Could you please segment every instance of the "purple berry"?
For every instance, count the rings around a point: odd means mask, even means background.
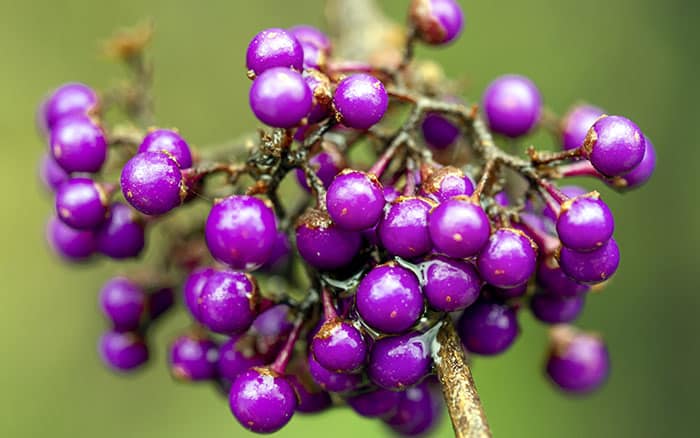
[[[413,26],[415,26],[418,36],[425,42],[432,45],[441,45],[449,43],[456,39],[462,32],[464,25],[464,16],[461,7],[457,1],[453,0],[413,0],[409,9],[409,16]]]
[[[293,323],[290,314],[290,307],[285,304],[279,304],[271,307],[260,313],[256,318],[252,325],[252,329],[255,334],[262,337],[279,337],[288,334],[293,328]]]
[[[148,348],[143,339],[139,334],[132,332],[126,332],[108,331],[103,334],[100,340],[98,349],[103,362],[112,369],[119,372],[126,372],[131,371],[145,364],[149,358],[149,353]]]
[[[107,282],[102,288],[100,294],[100,305],[103,313],[111,323],[114,329],[121,332],[128,331],[132,331],[138,329],[145,313],[147,303],[145,291],[137,284],[125,277],[115,277]]]
[[[434,204],[427,199],[418,197],[401,197],[390,206],[378,226],[378,235],[384,248],[391,254],[406,258],[413,258],[421,256],[429,252],[432,248],[428,226],[428,215]]]
[[[514,75],[505,75],[496,79],[487,87],[483,99],[483,106],[490,128],[495,132],[513,138],[523,136],[532,130],[539,121],[541,113],[542,103],[540,92],[532,81],[524,76]]]
[[[368,325],[384,333],[400,333],[412,327],[423,312],[423,298],[418,280],[412,272],[391,262],[376,267],[367,273],[358,286],[356,296],[356,306],[361,317]]]
[[[297,412],[310,414],[324,411],[332,406],[332,400],[328,392],[322,390],[311,382],[303,381],[295,375],[290,375],[287,378],[295,390],[298,398]]]
[[[173,160],[182,169],[186,169],[191,167],[193,163],[191,152],[188,144],[176,130],[162,129],[158,129],[150,132],[146,135],[138,149],[137,153],[146,152],[152,152],[163,153]]]
[[[324,187],[328,188],[337,174],[345,167],[342,155],[334,151],[328,151],[324,150],[313,156],[309,159],[309,164],[323,183]],[[301,169],[297,169],[296,173],[297,179],[301,187],[307,191],[311,190],[306,180],[305,172]]]
[[[332,270],[341,268],[349,264],[358,252],[362,243],[362,236],[356,232],[344,231],[331,221],[327,213],[316,210],[309,210],[300,219],[296,227],[296,242],[299,253],[304,260],[315,268],[323,270]]]
[[[308,357],[309,371],[314,381],[323,389],[330,392],[337,392],[342,393],[352,391],[358,388],[362,382],[362,378],[360,374],[352,374],[338,373],[327,369],[320,365],[313,356],[311,353]]]
[[[257,285],[253,277],[246,273],[227,271],[220,271],[212,274],[206,282],[202,290],[199,300],[199,311],[201,322],[211,330],[217,333],[228,334],[244,332],[250,327],[256,315],[259,296]]]
[[[306,82],[300,73],[281,67],[276,67],[265,71],[254,80],[249,93],[249,104],[256,117],[262,122],[272,127],[289,128],[296,126],[308,115],[312,107],[312,94]]]
[[[200,267],[191,272],[186,279],[183,285],[183,300],[187,308],[194,319],[201,322],[201,315],[199,310],[201,295],[207,281],[216,271],[209,267]]]
[[[330,53],[332,47],[330,38],[322,31],[312,26],[306,25],[298,25],[288,29],[288,32],[301,43],[306,43],[314,46],[328,53]]]
[[[393,416],[398,409],[399,402],[402,396],[400,392],[378,388],[370,391],[361,393],[347,398],[346,402],[355,412],[364,417],[372,418],[381,417],[385,418]]]
[[[421,190],[421,194],[425,196],[440,202],[446,201],[456,196],[471,195],[474,190],[474,184],[470,177],[465,175],[461,170],[452,166],[447,166],[437,170],[422,183]]]
[[[443,202],[433,209],[429,217],[429,228],[430,236],[436,250],[450,257],[457,258],[466,258],[476,255],[489,240],[490,230],[489,218],[479,204],[466,196],[452,198]]]
[[[272,433],[277,431],[287,424],[291,418],[297,406],[297,397],[293,387],[285,378],[266,368],[253,368],[239,375],[233,382],[230,390],[229,405],[232,413],[242,426],[256,433]]]
[[[401,393],[396,414],[386,420],[386,423],[396,432],[405,436],[419,436],[428,433],[437,423],[440,418],[442,411],[442,397],[438,388],[432,382],[426,381]]]
[[[640,163],[632,170],[628,173],[620,177],[624,184],[624,189],[628,190],[640,187],[650,179],[654,171],[656,164],[656,154],[654,146],[647,136],[645,139],[645,150],[644,157]]]
[[[431,362],[429,342],[418,333],[409,333],[404,335],[391,337],[384,337],[374,343],[371,350],[368,368],[368,374],[373,383],[382,388],[392,390],[402,390],[418,383],[430,373]]]
[[[170,354],[169,358],[171,374],[178,380],[193,381],[200,381],[212,379],[217,375],[218,346],[215,342],[207,338],[192,334],[177,337],[170,347]]]
[[[436,150],[441,150],[446,149],[455,143],[460,134],[460,128],[444,116],[438,113],[428,113],[424,119],[421,126],[423,136],[428,146]]]
[[[333,100],[339,119],[345,126],[356,129],[365,130],[379,122],[383,117],[388,107],[388,96],[383,84],[376,78],[367,74],[354,74],[343,79],[338,85],[333,96]]]
[[[311,91],[312,97],[312,106],[308,116],[308,123],[311,124],[317,123],[327,118],[330,113],[330,87],[328,79],[318,73],[311,71],[306,71],[303,75],[304,80]],[[305,59],[307,51],[305,48]],[[302,139],[298,141],[304,141]]]
[[[519,286],[527,282],[536,270],[537,247],[533,240],[519,230],[511,228],[501,228],[493,233],[477,258],[477,267],[482,278],[487,282],[499,288],[510,288]]]
[[[339,319],[332,319],[324,323],[314,337],[311,346],[311,350],[315,358],[321,366],[329,370],[341,373],[348,373],[356,371],[364,365],[367,353],[367,346],[361,332],[350,323]]]
[[[59,218],[68,225],[75,229],[84,230],[94,229],[102,223],[106,218],[108,214],[107,205],[107,195],[102,187],[91,179],[87,178],[72,178],[61,185],[56,194],[56,211]]]
[[[606,381],[610,368],[609,355],[604,342],[597,336],[577,331],[570,326],[556,326],[551,333],[551,345],[546,370],[553,383],[566,392],[579,393],[589,392],[599,388]]]
[[[564,296],[574,296],[586,293],[590,288],[590,286],[578,282],[570,278],[564,273],[555,259],[548,257],[539,262],[537,273],[537,281],[544,291],[551,295]]]
[[[589,131],[582,149],[583,154],[600,173],[610,177],[623,175],[633,170],[643,159],[645,152],[645,139],[643,133],[635,123],[628,119],[620,116],[607,116],[598,119]]]
[[[464,309],[474,303],[479,296],[482,282],[476,270],[471,263],[442,257],[437,257],[421,263],[423,291],[430,306],[434,309],[445,312],[451,312]]]
[[[52,217],[48,222],[46,232],[47,239],[51,247],[61,256],[65,259],[74,262],[87,260],[96,251],[96,240],[93,231],[82,231],[71,228],[62,221],[56,217]]]
[[[482,355],[494,355],[502,353],[510,347],[517,337],[519,329],[515,312],[510,306],[493,301],[481,300],[466,309],[458,321],[457,330],[464,346],[469,352]]]
[[[46,188],[54,192],[65,182],[71,177],[68,174],[55,160],[50,154],[45,154],[41,160],[39,170],[39,176]]]
[[[144,247],[145,243],[145,233],[143,224],[133,210],[125,204],[116,202],[110,206],[110,214],[107,220],[98,227],[95,232],[97,243],[97,250],[101,253],[113,259],[122,259],[136,257],[140,254]]]
[[[262,265],[260,269],[266,272],[282,272],[287,265],[290,259],[291,250],[291,246],[288,238],[286,232],[282,230],[278,230],[268,260]]]
[[[214,258],[230,266],[234,269],[245,270],[251,270],[256,269],[268,261],[277,238],[276,220],[272,208],[262,200],[251,196],[235,195],[215,202],[207,218],[205,229],[205,237],[208,248]]]
[[[548,324],[569,323],[577,319],[584,307],[585,295],[563,296],[544,293],[538,293],[533,296],[530,301],[530,307],[534,316],[539,320]]]
[[[78,172],[96,173],[101,169],[107,157],[107,143],[103,129],[86,116],[77,115],[63,118],[52,128],[50,141],[52,156],[67,173]]]
[[[614,238],[611,238],[602,246],[592,251],[586,252],[577,252],[566,247],[561,248],[559,261],[562,271],[571,278],[582,283],[594,284],[602,282],[611,277],[616,271],[619,265],[620,255],[618,246]]]
[[[588,193],[588,190],[578,186],[564,186],[559,189],[567,198],[574,198]],[[557,220],[558,213],[552,210],[549,205],[545,205],[542,211],[542,216],[552,221],[552,222],[556,222]]]
[[[180,169],[178,168],[177,163],[164,154],[152,152],[143,152],[137,154],[126,163],[121,174],[121,187],[125,198],[130,205],[142,213],[148,215],[160,215],[168,212],[181,204],[187,192]]]
[[[387,203],[392,203],[396,200],[401,196],[401,194],[397,188],[393,186],[389,185],[384,185],[383,188],[383,195],[386,202]]]
[[[600,247],[612,237],[614,229],[614,220],[611,212],[607,206],[600,198],[600,194],[596,191],[567,200],[563,203],[556,224],[557,234],[563,245],[573,250],[583,252],[592,250]]]
[[[43,106],[44,124],[51,130],[63,119],[70,116],[80,115],[85,116],[99,107],[99,99],[95,91],[86,85],[79,83],[68,83],[61,86],[54,91]]]
[[[238,336],[234,335],[219,347],[217,368],[218,366],[218,374],[223,378],[233,381],[242,373],[253,367],[261,366],[265,364],[265,358],[257,352],[254,347],[254,339],[246,335]]]
[[[594,106],[584,104],[572,108],[563,119],[561,123],[561,136],[562,148],[565,150],[570,150],[578,148],[584,144],[588,132],[598,118],[604,114],[603,110]]]
[[[350,231],[358,231],[370,228],[376,224],[381,218],[385,203],[382,186],[375,176],[361,171],[346,169],[337,175],[329,187],[326,198],[328,213],[333,221],[339,228]]]
[[[265,71],[275,67],[293,68],[301,72],[303,65],[303,51],[299,41],[287,31],[277,28],[271,28],[262,31],[255,36],[248,45],[246,56],[246,62],[248,70],[252,71],[255,75],[259,75]]]
[[[308,42],[299,42],[302,48],[303,54],[303,68],[308,70],[310,69],[319,70],[326,64],[326,60],[327,56],[326,52],[317,46]]]

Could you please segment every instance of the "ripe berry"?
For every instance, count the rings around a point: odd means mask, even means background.
[[[42,108],[45,125],[51,130],[63,119],[70,116],[80,115],[85,116],[89,113],[97,109],[99,105],[99,99],[95,91],[86,85],[79,83],[68,83],[61,86],[54,91],[43,106]]]
[[[309,353],[308,357],[309,371],[314,381],[322,388],[327,391],[342,393],[356,390],[362,383],[362,378],[360,374],[354,374],[338,373],[327,369],[320,365],[313,355]]]
[[[483,106],[490,128],[495,132],[514,138],[522,136],[530,132],[539,121],[541,113],[542,101],[539,90],[531,80],[523,76],[515,75],[506,75],[498,78],[491,83],[486,90],[483,99]]]
[[[559,188],[560,192],[568,198],[574,198],[588,193],[588,190],[578,186],[564,186]],[[552,210],[549,205],[545,205],[542,211],[542,215],[553,222],[557,221],[558,212]]]
[[[236,195],[215,201],[206,220],[205,233],[206,243],[213,257],[221,262],[230,266],[234,269],[249,270],[257,269],[269,259],[277,237],[276,219],[272,208],[262,200],[251,196]]]
[[[179,337],[171,344],[170,349],[169,361],[171,374],[178,380],[193,381],[199,381],[213,379],[217,374],[218,347],[216,343],[208,338],[192,334],[188,334]]]
[[[328,392],[323,390],[312,382],[307,378],[303,380],[295,375],[290,375],[286,378],[295,390],[298,398],[297,412],[310,414],[324,411],[332,406],[332,400]]]
[[[569,323],[577,319],[583,309],[585,299],[584,295],[563,296],[544,293],[538,293],[531,298],[530,307],[535,317],[539,320],[548,324]]]
[[[584,104],[572,108],[561,121],[561,135],[562,149],[569,150],[575,149],[583,145],[589,130],[600,116],[604,114],[603,110],[594,106]]]
[[[248,70],[252,71],[255,75],[259,75],[265,71],[276,67],[293,68],[300,72],[303,67],[303,51],[301,46],[297,39],[288,32],[282,29],[276,28],[271,28],[259,32],[251,41],[248,46],[246,56],[246,62]]]
[[[106,331],[100,339],[98,348],[102,361],[114,371],[123,372],[131,371],[145,364],[149,358],[149,353],[148,348],[143,339],[140,335],[134,332],[128,332]]]
[[[623,188],[627,190],[641,187],[644,184],[650,179],[654,171],[656,164],[656,155],[654,146],[647,136],[645,139],[645,152],[642,161],[632,170],[628,173],[620,177],[625,184]]]
[[[412,23],[415,27],[419,37],[425,42],[432,45],[441,45],[449,43],[456,39],[462,32],[464,25],[464,18],[462,10],[457,1],[453,0],[413,0],[409,8],[409,17]]]
[[[378,226],[378,235],[384,248],[391,254],[406,258],[414,258],[428,253],[432,248],[428,226],[428,216],[431,208],[434,204],[425,198],[415,197],[401,197],[391,204]]]
[[[309,166],[314,169],[316,174],[323,183],[324,187],[328,188],[337,174],[345,167],[344,159],[341,155],[333,151],[327,151],[323,150],[309,159]],[[307,191],[311,190],[306,180],[305,172],[301,169],[297,169],[296,172],[297,179],[301,187]]]
[[[334,105],[337,112],[339,121],[348,127],[362,130],[366,130],[380,121],[383,117],[388,107],[388,96],[383,84],[376,78],[367,74],[355,74],[345,78],[338,84],[333,97]]]
[[[373,328],[385,333],[400,333],[412,327],[423,312],[423,298],[418,280],[412,272],[391,262],[374,268],[366,274],[357,288],[356,299],[357,310],[364,321]]]
[[[232,382],[242,373],[253,367],[261,366],[265,364],[265,360],[263,356],[256,351],[254,347],[254,339],[246,335],[234,335],[219,347],[217,366],[218,374],[221,377],[227,379]]]
[[[438,388],[432,382],[426,381],[401,393],[396,414],[384,421],[396,432],[405,436],[419,436],[427,433],[437,424],[442,412],[442,397]]]
[[[293,415],[297,405],[297,399],[294,389],[284,377],[267,368],[252,368],[238,376],[232,383],[229,396],[229,405],[232,413],[242,426],[256,433],[272,433],[277,431],[287,424]]]
[[[416,384],[429,374],[431,365],[430,347],[426,339],[418,333],[409,333],[401,336],[385,337],[378,340],[372,345],[368,367],[368,374],[373,383],[382,388],[390,390],[402,390]]]
[[[600,194],[596,191],[570,199],[563,203],[556,224],[557,234],[563,245],[571,249],[582,252],[593,250],[601,246],[611,238],[614,230],[614,220],[611,212],[607,206],[600,198]]]
[[[379,388],[348,397],[346,400],[347,403],[355,412],[364,417],[373,418],[379,417],[386,418],[394,415],[398,409],[399,402],[402,396],[400,392]]]
[[[330,38],[322,31],[312,26],[306,25],[297,25],[288,29],[288,32],[301,43],[306,43],[314,46],[329,54],[332,47]]]
[[[257,313],[257,305],[259,298],[259,293],[254,278],[248,274],[230,271],[220,271],[212,274],[206,282],[199,298],[199,312],[202,323],[214,332],[225,334],[240,333],[247,330],[252,323]]]
[[[424,181],[421,186],[421,195],[425,196],[440,202],[448,200],[456,196],[471,195],[474,190],[474,184],[470,177],[466,175],[459,169],[452,166],[446,166],[437,170]]]
[[[191,272],[186,279],[183,285],[183,300],[190,313],[197,321],[201,322],[201,315],[199,310],[201,294],[207,281],[215,271],[215,270],[209,267],[200,267]]]
[[[102,187],[91,179],[87,178],[72,178],[61,185],[56,194],[56,210],[58,217],[68,225],[75,229],[86,230],[94,229],[104,221],[108,215],[107,204],[107,195]]]
[[[457,324],[457,330],[464,346],[469,352],[482,355],[494,355],[502,353],[510,347],[517,337],[519,329],[515,312],[511,307],[494,301],[480,300],[465,310]]]
[[[536,269],[537,247],[533,240],[519,230],[512,228],[501,228],[494,232],[490,237],[488,242],[481,251],[477,259],[477,265],[480,275],[488,283],[500,288],[510,288],[519,286],[527,282]]]
[[[152,152],[163,153],[176,162],[181,169],[186,169],[191,167],[193,162],[191,152],[188,144],[176,130],[162,129],[158,129],[150,132],[146,135],[138,149],[137,153],[146,152]]]
[[[123,277],[115,277],[103,285],[100,294],[100,306],[103,313],[111,323],[114,329],[121,332],[135,330],[139,328],[147,305],[146,294],[140,286],[127,278]]]
[[[343,230],[333,223],[327,213],[316,210],[308,210],[299,220],[296,227],[296,242],[299,253],[304,260],[315,268],[323,270],[331,270],[338,269],[349,264],[358,252],[363,239],[359,233]]]
[[[257,76],[251,87],[249,95],[249,104],[256,117],[262,122],[272,127],[289,128],[296,126],[308,115],[312,107],[312,94],[306,82],[300,73],[281,67],[276,67],[268,70]]]
[[[441,150],[446,149],[452,145],[456,141],[460,134],[460,128],[444,116],[438,113],[428,113],[424,119],[421,126],[422,133],[427,145],[436,150]]]
[[[377,223],[382,215],[385,203],[382,186],[375,176],[361,171],[346,169],[337,175],[329,187],[326,198],[328,213],[333,221],[339,228],[350,231],[360,231],[371,227]]]
[[[443,202],[433,209],[429,217],[429,230],[431,239],[437,251],[454,258],[466,258],[476,255],[487,242],[490,234],[490,225],[489,218],[479,204],[467,197],[463,196],[453,198]]]
[[[438,257],[421,263],[422,280],[423,290],[429,305],[434,309],[446,312],[461,310],[473,304],[479,296],[482,282],[476,270],[471,263],[463,261],[450,259],[445,257]]]
[[[363,366],[367,355],[367,345],[360,331],[347,321],[343,321],[338,318],[334,318],[325,322],[313,338],[311,345],[311,350],[315,358],[321,366],[329,370],[341,373],[347,373],[356,371]]]
[[[50,142],[52,155],[58,164],[68,173],[79,172],[95,173],[101,169],[107,157],[107,143],[103,129],[85,115],[74,115],[62,118],[52,129]]]
[[[46,232],[47,240],[54,251],[67,260],[77,262],[86,260],[95,252],[96,246],[95,234],[91,231],[82,231],[71,228],[55,216],[48,221]]]
[[[643,159],[645,152],[645,142],[644,135],[636,124],[629,119],[619,116],[607,116],[598,119],[589,131],[582,149],[583,154],[600,173],[610,177],[623,175],[634,169]]]
[[[590,286],[583,284],[572,279],[563,272],[555,258],[546,257],[538,263],[537,277],[537,281],[544,291],[551,295],[564,296],[574,296],[586,293],[590,288]]]
[[[562,271],[571,278],[582,283],[595,284],[605,281],[613,275],[619,266],[620,256],[619,249],[614,238],[611,238],[602,246],[592,251],[586,252],[577,252],[566,247],[561,248],[559,261]]]
[[[553,383],[566,392],[581,393],[589,392],[599,388],[605,381],[609,373],[610,365],[607,348],[602,340],[595,335],[577,331],[574,327],[564,326],[555,326],[551,332],[551,342],[549,356],[546,367],[546,371]]]
[[[101,253],[113,259],[122,259],[136,257],[140,254],[144,247],[145,243],[145,235],[144,226],[131,208],[125,204],[119,202],[115,202],[110,205],[108,219],[99,226],[95,231],[95,235],[97,242],[97,250]]]
[[[165,154],[153,152],[143,152],[137,154],[126,163],[121,174],[121,188],[127,202],[137,210],[147,215],[160,215],[168,212],[181,204],[187,192],[181,172],[176,163]]]
[[[50,190],[55,192],[62,184],[70,178],[68,174],[55,160],[50,154],[45,154],[41,160],[39,170],[39,176],[45,187]]]
[[[267,261],[262,265],[260,269],[266,272],[271,273],[279,272],[283,271],[290,261],[291,248],[289,240],[285,231],[281,230],[278,230],[269,256]]]

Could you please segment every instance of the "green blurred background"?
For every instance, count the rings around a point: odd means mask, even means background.
[[[699,94],[697,85],[700,2],[689,0],[589,0],[582,2],[555,0],[499,0],[495,1],[463,1],[468,23],[463,37],[449,49],[420,49],[419,56],[437,58],[452,76],[466,75],[474,90],[481,90],[496,75],[514,71],[530,76],[538,84],[549,106],[560,113],[580,97],[635,120],[656,143],[660,166],[652,182],[642,190],[622,197],[605,189],[604,194],[615,212],[623,260],[619,273],[605,292],[591,297],[580,325],[604,333],[612,352],[613,370],[608,386],[588,399],[571,399],[556,392],[543,377],[541,370],[546,330],[524,314],[520,341],[503,357],[477,360],[474,374],[496,437],[603,436],[688,436],[696,429],[699,345],[697,337],[699,216],[698,175]],[[0,272],[2,296],[0,304],[0,437],[228,437],[245,435],[211,387],[173,384],[164,369],[163,346],[186,322],[179,316],[156,328],[156,363],[133,378],[115,377],[100,367],[94,347],[104,324],[96,309],[96,293],[102,281],[119,267],[104,263],[90,269],[65,267],[47,252],[43,239],[44,222],[53,205],[37,184],[35,165],[44,148],[34,131],[34,108],[46,91],[64,81],[77,80],[102,88],[124,72],[96,56],[97,42],[117,28],[152,16],[158,28],[152,52],[157,66],[155,90],[159,120],[166,126],[178,126],[194,144],[205,144],[229,138],[256,125],[247,108],[248,81],[244,74],[244,52],[249,38],[261,28],[301,23],[322,24],[321,1],[101,1],[0,1],[0,129],[3,155]],[[375,436],[385,433],[380,425],[338,409],[314,419],[297,416],[279,436]],[[390,15],[402,21],[407,1],[381,1]],[[451,436],[446,420],[434,436]]]

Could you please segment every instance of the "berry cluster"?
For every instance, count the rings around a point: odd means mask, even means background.
[[[41,178],[55,195],[56,214],[49,222],[47,239],[58,254],[71,262],[86,262],[100,255],[117,260],[141,257],[150,228],[163,227],[170,243],[160,251],[158,267],[109,280],[100,293],[101,308],[111,327],[98,344],[103,361],[115,371],[133,371],[149,361],[147,334],[154,321],[173,305],[176,287],[194,325],[170,344],[169,369],[177,380],[213,382],[227,394],[231,411],[244,428],[261,433],[277,432],[296,412],[313,414],[343,403],[362,416],[380,419],[400,435],[418,435],[431,430],[443,409],[440,384],[455,427],[467,424],[489,433],[484,419],[473,421],[473,411],[451,399],[450,381],[475,392],[463,350],[472,355],[497,355],[507,350],[519,336],[518,313],[528,308],[541,322],[554,325],[546,369],[551,381],[563,391],[581,393],[599,388],[609,373],[608,352],[601,338],[566,325],[577,319],[589,291],[600,288],[617,270],[620,256],[611,212],[598,193],[575,186],[557,186],[554,181],[572,176],[593,176],[621,191],[639,187],[651,177],[655,164],[654,146],[632,121],[587,105],[574,108],[556,124],[544,124],[542,97],[532,81],[516,74],[500,77],[488,86],[480,108],[465,104],[434,65],[413,60],[413,45],[418,42],[439,46],[452,42],[464,30],[463,12],[454,0],[412,0],[409,11],[409,30],[396,60],[377,63],[344,59],[326,34],[310,26],[265,29],[253,38],[246,53],[252,113],[270,129],[222,151],[192,148],[176,129],[148,128],[150,98],[141,38],[119,35],[112,48],[136,70],[133,88],[101,96],[82,83],[59,86],[40,107],[39,125],[50,146],[41,164]],[[561,144],[561,152],[543,152],[530,148],[522,158],[497,148],[495,135],[517,140],[540,127],[551,130]],[[122,107],[129,121],[110,124],[106,113],[110,106]],[[284,176],[295,172],[297,187]],[[375,157],[371,165],[362,164],[368,155]]]

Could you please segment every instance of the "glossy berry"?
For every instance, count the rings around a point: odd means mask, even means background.
[[[45,154],[41,160],[39,170],[39,176],[45,187],[50,190],[55,192],[60,187],[62,183],[66,182],[70,177],[66,171],[60,166],[50,154]]]
[[[202,323],[211,330],[217,333],[227,334],[240,333],[247,330],[252,323],[257,313],[257,305],[259,298],[259,293],[254,279],[248,274],[230,271],[220,271],[212,274],[206,282],[199,298],[199,314]]]
[[[464,25],[464,16],[461,8],[457,1],[453,0],[413,0],[410,6],[409,11],[410,20],[415,27],[418,35],[424,42],[433,45],[441,45],[449,43],[456,39],[462,32]]]
[[[399,402],[402,396],[401,392],[379,388],[348,397],[346,400],[349,406],[358,414],[364,417],[373,418],[379,417],[386,418],[394,415],[398,409]]]
[[[560,192],[568,198],[574,198],[588,193],[588,190],[578,186],[564,186],[559,188]],[[542,216],[556,223],[559,212],[556,212],[552,210],[549,205],[545,205],[542,211]]]
[[[381,183],[372,175],[361,171],[346,169],[337,175],[329,187],[327,192],[326,201],[328,213],[333,221],[339,228],[350,231],[360,231],[374,226],[381,218],[385,203]]]
[[[443,202],[433,209],[429,217],[429,228],[430,236],[436,250],[450,257],[457,258],[466,258],[476,255],[488,241],[490,233],[490,220],[480,205],[467,197],[456,197]]]
[[[288,29],[288,32],[301,43],[306,43],[314,46],[322,50],[327,53],[330,53],[332,47],[330,38],[323,32],[317,28],[309,25],[298,25]]]
[[[378,226],[378,235],[383,247],[391,254],[406,258],[414,258],[428,253],[432,248],[428,226],[428,216],[431,209],[434,204],[427,199],[418,197],[403,197],[396,200],[388,209]]]
[[[142,251],[145,245],[145,234],[144,225],[139,219],[131,208],[125,204],[118,202],[110,204],[109,211],[109,216],[95,231],[95,235],[97,243],[97,250],[101,253],[113,259],[123,259],[137,257]]]
[[[252,270],[257,268],[268,261],[277,238],[276,220],[272,208],[262,200],[251,196],[235,195],[215,202],[208,215],[205,227],[205,237],[208,248],[214,258],[230,266],[234,269],[245,270]]]
[[[115,277],[103,285],[100,294],[100,306],[103,313],[111,323],[114,329],[120,331],[132,331],[138,329],[140,325],[146,309],[147,303],[146,295],[144,291],[139,285],[125,277]]]
[[[483,99],[483,107],[490,128],[495,132],[513,138],[523,136],[532,130],[539,121],[542,107],[542,99],[539,91],[533,82],[526,77],[515,75],[505,75],[496,79],[487,87]]]
[[[656,163],[656,154],[654,146],[647,136],[645,139],[645,151],[643,159],[635,168],[619,178],[625,183],[623,188],[628,190],[638,188],[647,182],[651,177],[655,169]]]
[[[79,115],[62,118],[52,129],[50,143],[52,155],[58,164],[68,173],[77,172],[95,173],[101,169],[107,157],[107,143],[103,130],[88,117]]]
[[[297,404],[297,399],[294,389],[284,377],[266,368],[253,368],[239,375],[233,382],[230,390],[229,405],[232,413],[243,427],[257,433],[272,433],[280,429],[288,423],[295,411]]]
[[[441,114],[435,113],[428,113],[424,119],[421,126],[422,133],[427,145],[436,150],[441,150],[446,149],[455,143],[460,134],[460,130],[458,126]]]
[[[592,250],[600,247],[611,238],[614,230],[614,220],[611,212],[607,206],[600,198],[600,194],[596,191],[570,199],[563,203],[556,224],[557,234],[563,245],[573,250],[584,252]]]
[[[248,46],[246,56],[246,63],[248,70],[252,71],[255,75],[259,75],[265,71],[276,67],[291,68],[301,71],[303,64],[303,51],[301,45],[294,36],[285,30],[277,28],[271,28],[259,32],[251,41]]]
[[[318,70],[322,68],[326,64],[327,54],[321,49],[317,46],[308,42],[300,42],[304,56],[303,61],[303,68],[307,70],[312,69]]]
[[[191,272],[186,279],[183,285],[183,301],[190,313],[196,320],[201,322],[201,315],[199,309],[200,301],[202,292],[207,281],[216,271],[209,267],[200,267]]]
[[[465,310],[457,324],[457,330],[465,348],[472,353],[483,355],[494,355],[502,353],[510,347],[517,337],[519,330],[515,312],[510,306],[493,301],[481,300]]]
[[[296,240],[297,248],[302,258],[313,267],[324,270],[331,270],[338,269],[350,263],[358,252],[362,242],[361,236],[358,232],[344,231],[331,221],[327,213],[316,210],[310,210],[300,218],[296,228]]]
[[[126,372],[131,371],[145,364],[149,358],[149,353],[148,348],[143,339],[138,333],[131,332],[106,331],[100,339],[98,349],[101,357],[104,364],[110,367],[113,371]]]
[[[223,378],[233,381],[242,373],[253,367],[261,366],[265,364],[265,358],[257,352],[254,347],[254,341],[251,337],[244,335],[241,336],[235,335],[221,345],[218,352],[217,367],[218,375]]]
[[[191,381],[200,381],[212,379],[217,375],[217,370],[218,348],[217,344],[208,338],[192,334],[188,334],[179,337],[171,344],[170,349],[169,361],[171,374],[178,380]]]
[[[546,367],[546,371],[553,383],[566,392],[579,393],[586,393],[599,388],[606,381],[610,368],[610,363],[607,349],[603,341],[595,335],[577,331],[571,327],[565,326],[556,326],[551,333],[551,344],[549,356]]]
[[[108,213],[107,206],[107,196],[103,188],[91,179],[87,178],[72,178],[61,185],[56,194],[56,211],[59,218],[68,225],[75,229],[84,230],[90,230],[95,228],[103,222],[106,218]]]
[[[348,322],[337,318],[326,321],[319,330],[315,335],[311,344],[311,350],[315,358],[321,366],[329,370],[341,373],[347,373],[356,371],[364,365],[367,354],[367,346],[362,334],[358,329]]]
[[[308,115],[312,107],[312,94],[306,82],[300,73],[281,67],[276,67],[265,71],[254,80],[249,93],[249,104],[256,117],[262,122],[272,127],[289,128],[296,126]]]
[[[583,309],[585,301],[585,295],[562,296],[543,293],[538,293],[533,296],[530,301],[530,307],[534,316],[541,321],[549,324],[570,323],[577,319]]]
[[[326,369],[318,363],[311,353],[308,358],[309,371],[314,381],[322,388],[327,391],[342,393],[352,391],[358,388],[362,382],[362,378],[360,374],[353,374],[339,373]]]
[[[381,81],[370,75],[361,73],[348,76],[339,83],[334,93],[333,100],[340,121],[347,127],[364,130],[369,128],[379,122],[383,117],[388,107],[388,95]]]
[[[611,277],[616,271],[619,265],[620,257],[619,249],[614,238],[611,238],[602,246],[592,251],[586,252],[577,252],[565,247],[561,248],[559,261],[562,271],[571,278],[582,283],[594,284],[602,282]]]
[[[471,195],[474,190],[474,184],[470,177],[466,175],[458,168],[451,166],[446,166],[437,170],[424,181],[421,186],[421,194],[425,196],[440,202],[446,201],[456,196]]]
[[[596,121],[589,131],[582,149],[583,154],[600,173],[610,177],[623,175],[634,169],[643,159],[645,152],[645,141],[643,133],[635,123],[628,119],[620,116],[605,116]]]
[[[502,228],[497,230],[490,236],[489,240],[480,253],[477,259],[478,270],[483,280],[494,286],[501,288],[510,288],[519,286],[527,282],[534,273],[536,268],[537,252],[537,246],[527,235],[519,230],[511,228]]]
[[[464,309],[474,303],[479,296],[482,282],[476,270],[471,263],[459,260],[450,259],[445,257],[437,257],[420,264],[422,279],[423,291],[430,307],[436,310],[447,312],[451,312]]]
[[[45,124],[51,131],[63,118],[76,115],[85,116],[99,107],[99,100],[97,95],[93,89],[86,85],[79,83],[68,83],[61,86],[54,91],[43,106],[42,110]]]
[[[550,258],[546,258],[538,263],[537,277],[537,281],[541,288],[550,295],[565,296],[574,296],[586,293],[590,288],[590,286],[583,284],[572,279],[564,273],[555,259]]]
[[[429,374],[431,365],[430,346],[426,339],[416,332],[399,336],[382,338],[374,343],[372,347],[368,367],[368,374],[373,383],[382,388],[392,390],[401,390],[416,384]]]
[[[604,114],[603,110],[594,106],[585,104],[574,107],[566,114],[561,123],[561,141],[563,150],[570,150],[578,148],[584,144],[588,132],[598,118]]]
[[[297,412],[310,414],[324,411],[332,406],[332,400],[328,392],[325,391],[310,381],[302,380],[295,375],[290,375],[286,378],[294,388],[298,398]]]
[[[46,232],[47,240],[54,251],[67,260],[76,262],[86,260],[96,251],[96,242],[94,232],[90,231],[82,231],[71,228],[62,221],[56,217],[52,217],[47,224]]]
[[[147,215],[160,215],[168,212],[180,205],[186,194],[186,190],[182,175],[177,163],[164,154],[153,152],[143,152],[137,154],[126,163],[121,174],[121,187],[125,198],[129,204],[137,210]]]
[[[385,421],[395,432],[405,436],[420,436],[429,432],[437,424],[442,412],[442,397],[438,388],[432,382],[426,381],[399,394],[401,394],[396,413]]]
[[[323,183],[324,187],[328,188],[337,174],[345,167],[343,157],[339,154],[337,152],[324,150],[312,156],[309,160],[309,166],[314,169],[316,174]],[[303,170],[297,168],[296,173],[297,179],[301,187],[307,191],[311,190],[306,180],[305,174]]]
[[[178,166],[182,169],[186,169],[191,167],[193,163],[191,152],[188,144],[176,130],[164,129],[158,129],[150,132],[145,136],[138,149],[137,153],[146,152],[154,152],[166,154],[170,158],[175,161]]]

